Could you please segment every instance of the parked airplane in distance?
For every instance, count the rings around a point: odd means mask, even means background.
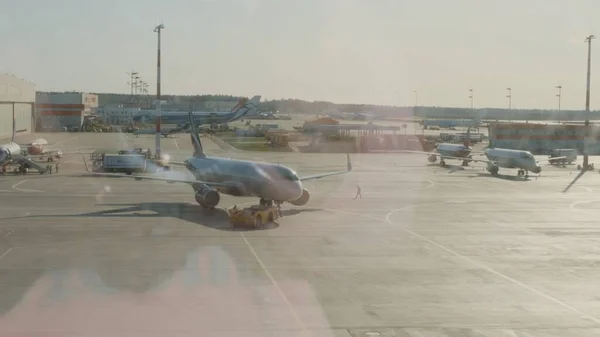
[[[431,163],[436,163],[438,156],[440,159],[440,166],[446,166],[445,159],[454,159],[463,161],[462,165],[467,166],[471,158],[472,149],[470,146],[471,138],[470,127],[467,131],[463,144],[445,143],[441,143],[437,145],[435,151],[433,152],[413,151],[403,150],[400,152],[409,153],[424,154],[428,156],[428,161]]]
[[[280,209],[282,202],[288,202],[297,206],[308,204],[310,197],[309,191],[303,187],[302,182],[350,172],[352,168],[349,153],[346,157],[347,161],[346,170],[318,174],[301,177],[291,168],[277,164],[207,156],[204,152],[201,142],[193,113],[189,111],[189,117],[191,141],[194,149],[193,155],[180,164],[185,166],[189,172],[193,174],[196,179],[179,179],[159,176],[125,175],[106,173],[92,173],[91,175],[98,176],[119,177],[164,181],[171,183],[187,183],[193,188],[195,201],[206,209],[213,209],[220,203],[220,193],[235,196],[252,196],[260,198],[260,205],[275,205]]]
[[[12,163],[20,165],[26,168],[34,168],[42,174],[47,172],[47,168],[33,161],[32,159],[46,157],[47,157],[49,162],[55,157],[59,158],[63,155],[63,151],[82,150],[86,148],[66,149],[49,149],[46,147],[48,143],[45,139],[40,138],[35,140],[28,144],[21,145],[15,142],[16,131],[15,124],[15,120],[13,120],[13,131],[11,141],[12,142],[0,145],[0,167]]]
[[[487,158],[488,160],[471,159],[472,161],[485,162],[487,165],[486,169],[493,175],[497,175],[500,168],[518,168],[517,175],[528,177],[529,170],[530,171],[537,174],[541,173],[542,169],[540,162],[542,161],[536,161],[532,153],[528,151],[498,148],[488,148],[483,153]],[[563,159],[566,157],[557,157],[551,159],[555,160]],[[544,161],[550,161],[548,159]]]
[[[248,100],[247,98],[241,99],[235,107],[230,112],[193,112],[194,119],[197,125],[209,124],[207,125],[229,123],[241,119],[247,116],[251,116],[258,113],[258,105],[260,102],[261,96],[257,95]],[[186,122],[188,118],[188,112],[162,112],[161,117],[161,123],[166,124],[175,124],[180,125]],[[133,117],[133,122],[154,122],[156,115],[155,111]]]
[[[161,136],[167,138],[173,135],[174,134],[184,132],[189,129],[189,122],[186,122],[174,128],[166,129],[161,129]],[[155,135],[156,131],[152,129],[147,129],[149,130],[136,130],[132,133],[137,136],[142,135]]]
[[[530,171],[537,174],[541,173],[542,169],[540,164],[542,161],[536,161],[532,153],[528,151],[498,148],[488,148],[481,154],[486,156],[487,160],[482,159],[447,157],[448,158],[465,160],[475,162],[482,162],[487,164],[486,170],[495,176],[498,174],[500,168],[518,168],[517,175],[527,177]],[[551,159],[558,160],[566,157],[557,157]],[[548,159],[544,161],[549,161]]]

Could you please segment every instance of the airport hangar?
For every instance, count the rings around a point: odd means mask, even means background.
[[[13,119],[15,122],[15,130],[20,133],[25,132],[31,132],[33,128],[33,116],[35,101],[35,85],[29,81],[7,74],[0,74],[0,138],[7,138],[12,135],[13,127]]]
[[[36,105],[34,117],[36,131],[63,131],[64,129],[79,128],[83,125],[86,118],[91,115],[93,109],[98,108],[98,96],[94,94],[83,93],[79,92],[38,92],[35,96]]]

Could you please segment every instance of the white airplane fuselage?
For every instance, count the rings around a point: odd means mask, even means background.
[[[484,152],[488,160],[494,162],[494,164],[488,164],[488,171],[492,172],[494,169],[497,173],[497,168],[515,168],[527,171],[530,171],[537,174],[542,171],[542,167],[537,162],[531,152],[527,151],[507,149],[494,148],[488,149]]]
[[[471,153],[471,148],[467,146],[459,144],[446,143],[442,143],[437,146],[436,150],[441,158],[443,162],[445,157],[464,158],[468,158]],[[432,155],[427,159],[431,162],[435,162],[437,159],[437,155]]]
[[[7,164],[13,160],[22,158],[21,151],[21,146],[16,143],[12,142],[6,144],[0,145],[0,165],[2,165]]]
[[[237,187],[215,187],[218,192],[234,196],[252,196],[264,199],[291,203],[295,205],[302,205],[308,202],[309,196],[308,191],[303,188],[298,176],[294,170],[285,166],[274,164],[213,157],[190,157],[183,162],[189,172],[193,174],[196,179],[200,181],[215,183],[225,183]],[[195,191],[207,192],[207,186],[200,183],[193,187]]]

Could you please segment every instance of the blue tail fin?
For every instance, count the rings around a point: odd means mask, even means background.
[[[193,115],[192,109],[191,108],[189,112],[189,116],[190,134],[191,140],[194,150],[193,156],[199,158],[201,158],[206,157],[201,144],[197,126],[196,125],[195,119]]]

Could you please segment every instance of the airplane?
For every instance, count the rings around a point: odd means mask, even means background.
[[[220,201],[220,193],[235,196],[250,196],[260,198],[260,205],[276,205],[279,212],[284,201],[296,206],[306,205],[310,199],[310,192],[301,184],[306,181],[347,173],[352,170],[349,153],[347,156],[347,166],[346,170],[318,174],[301,177],[291,168],[277,164],[207,156],[204,152],[193,113],[190,111],[188,116],[191,129],[190,136],[194,151],[192,156],[188,158],[182,163],[170,163],[184,165],[188,171],[193,174],[194,179],[183,179],[155,176],[133,175],[125,175],[110,173],[91,173],[92,176],[120,177],[161,181],[172,183],[183,183],[188,184],[193,188],[195,201],[205,209],[214,209]]]
[[[462,166],[468,166],[468,164],[472,158],[472,148],[468,145],[470,145],[470,127],[467,131],[465,139],[463,144],[446,143],[442,143],[438,144],[434,152],[411,151],[405,150],[399,151],[405,153],[411,153],[424,154],[428,156],[428,161],[432,163],[436,163],[438,156],[440,159],[440,166],[446,166],[445,159],[454,159],[463,161]]]
[[[249,100],[247,98],[241,99],[231,111],[227,112],[195,112],[193,114],[198,125],[209,124],[220,124],[232,122],[247,116],[253,115],[257,112],[261,97],[260,95],[256,95]],[[181,112],[163,112],[161,116],[161,123],[170,124],[182,124],[187,118],[187,113]],[[147,120],[152,121],[156,116],[155,112],[134,116],[133,121],[137,123]]]
[[[528,151],[499,148],[488,148],[481,154],[486,156],[487,160],[481,159],[450,157],[446,157],[452,159],[461,159],[467,161],[487,163],[486,170],[494,176],[497,176],[500,168],[518,168],[517,175],[527,178],[530,171],[536,174],[540,174],[542,170],[540,163],[543,161],[536,161],[532,153]],[[566,157],[557,157],[552,160],[563,159]],[[549,161],[548,159],[544,161]]]
[[[173,135],[174,134],[183,132],[189,129],[189,123],[186,122],[174,128],[168,129],[161,129],[161,136],[167,138]],[[156,134],[156,131],[151,129],[147,129],[149,130],[136,130],[132,133],[137,136],[147,134],[151,135]]]
[[[47,169],[31,159],[35,158],[48,157],[48,161],[53,161],[53,157],[60,158],[64,155],[63,151],[76,150],[81,150],[86,148],[70,149],[64,149],[60,150],[56,149],[47,149],[46,146],[48,143],[45,139],[41,138],[35,140],[28,144],[21,145],[15,142],[16,130],[16,120],[13,120],[13,131],[11,141],[10,143],[0,145],[0,167],[12,163],[16,163],[20,165],[24,168],[33,168],[39,171],[40,174],[46,173]]]
[[[518,168],[517,175],[528,177],[529,170],[530,171],[536,174],[540,174],[542,170],[540,164],[542,161],[536,161],[532,153],[528,151],[498,148],[488,148],[483,153],[487,158],[489,160],[469,159],[476,162],[485,162],[487,165],[485,169],[493,175],[497,175],[500,168]],[[557,157],[552,160],[563,159],[567,157]],[[548,159],[544,161],[549,161]]]

